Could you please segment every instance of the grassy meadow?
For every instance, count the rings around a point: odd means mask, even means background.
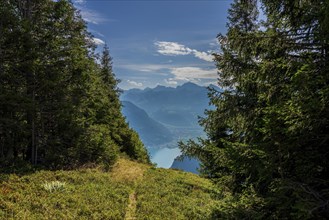
[[[120,159],[109,172],[98,168],[87,168],[71,171],[47,171],[43,170],[25,174],[0,174],[0,219],[210,219],[213,209],[216,205],[216,201],[212,198],[213,187],[210,182],[196,175],[175,170],[158,169],[151,166],[124,159]]]

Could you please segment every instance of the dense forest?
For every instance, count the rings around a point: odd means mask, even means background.
[[[51,168],[74,167],[88,163],[101,163],[107,166],[113,164],[119,154],[125,154],[134,159],[145,162],[149,161],[147,153],[136,132],[129,127],[121,113],[121,104],[118,97],[120,92],[117,86],[118,82],[113,72],[111,58],[107,45],[101,55],[96,54],[93,39],[79,13],[69,1],[63,0],[56,1],[48,0],[0,0],[0,7],[0,152],[0,161],[2,165],[23,161],[33,164],[41,164]]]
[[[198,157],[203,162],[203,174],[214,181],[221,190],[228,189],[229,194],[221,193],[226,202],[219,208],[217,214],[218,218],[253,219],[329,219],[329,162],[328,158],[329,146],[329,0],[302,1],[296,0],[249,0],[241,1],[235,0],[229,11],[228,33],[218,35],[222,53],[215,55],[219,76],[219,86],[225,90],[222,92],[211,90],[211,103],[216,106],[216,110],[206,112],[208,116],[201,120],[209,138],[180,144],[185,154]]]
[[[211,102],[218,108],[207,112],[207,117],[201,120],[209,138],[195,142],[180,144],[185,154],[198,157],[203,162],[203,174],[214,181],[220,189],[229,189],[230,195],[222,195],[227,200],[218,211],[218,218],[230,218],[234,216],[239,219],[329,219],[329,163],[328,159],[329,147],[329,31],[329,1],[324,1],[250,0],[246,1],[235,1],[229,12],[228,33],[218,35],[222,53],[215,55],[219,73],[219,85],[225,92],[211,91]],[[260,15],[266,18],[261,19]]]

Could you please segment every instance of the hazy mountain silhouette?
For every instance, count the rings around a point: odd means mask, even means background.
[[[151,153],[157,152],[157,149],[165,147],[172,148],[177,147],[177,141],[182,140],[193,139],[205,135],[204,131],[198,123],[198,116],[204,116],[204,110],[214,108],[209,106],[208,89],[205,87],[199,86],[193,83],[186,83],[176,88],[162,86],[158,86],[152,89],[148,88],[143,90],[139,89],[133,89],[125,91],[121,96],[123,106],[123,113],[126,117],[132,128],[138,132],[143,142],[149,149]],[[194,173],[198,173],[199,162],[195,159],[190,160],[185,157],[183,161],[175,160],[172,165],[172,168],[180,169]],[[211,86],[219,89],[218,87]]]
[[[182,170],[193,173],[198,174],[200,174],[199,173],[198,169],[200,168],[200,164],[198,160],[194,158],[183,157],[183,159],[180,159],[179,157],[177,158],[176,158],[171,166],[171,168],[176,169]]]
[[[123,107],[122,111],[123,115],[127,118],[127,120],[132,128],[137,131],[141,139],[145,145],[149,146],[160,145],[169,142],[173,140],[173,136],[169,130],[169,129],[160,123],[149,117],[149,115],[142,109],[138,107],[132,103],[128,101],[122,101]]]
[[[121,100],[129,101],[147,112],[149,116],[158,121],[169,126],[190,127],[199,127],[198,122],[198,116],[204,116],[204,110],[210,108],[208,104],[209,100],[207,95],[208,91],[206,87],[199,86],[189,82],[175,88],[160,86],[158,86],[152,89],[148,88],[143,90],[137,89],[132,89],[124,92],[121,97]]]

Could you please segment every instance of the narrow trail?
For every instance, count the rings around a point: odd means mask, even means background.
[[[135,162],[123,160],[119,160],[113,168],[112,173],[112,178],[120,182],[122,182],[133,185],[134,186],[132,191],[129,195],[128,204],[126,208],[125,218],[123,219],[128,220],[132,220],[136,219],[137,199],[136,189],[143,178],[145,171],[150,168],[149,167],[148,165],[143,165]]]
[[[134,190],[129,196],[128,206],[127,207],[126,214],[124,219],[127,220],[131,220],[138,219],[135,216],[136,212],[137,202],[137,196]]]

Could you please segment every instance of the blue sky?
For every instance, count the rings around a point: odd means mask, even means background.
[[[80,10],[83,17],[88,23],[88,29],[94,35],[94,39],[100,49],[105,41],[109,45],[115,74],[121,81],[119,87],[123,89],[154,87],[158,85],[171,86],[177,86],[189,81],[202,85],[207,85],[211,83],[216,83],[217,72],[211,53],[220,50],[216,39],[217,33],[226,33],[227,12],[232,0],[170,0],[150,0],[146,1],[132,0],[73,0],[75,6]]]

